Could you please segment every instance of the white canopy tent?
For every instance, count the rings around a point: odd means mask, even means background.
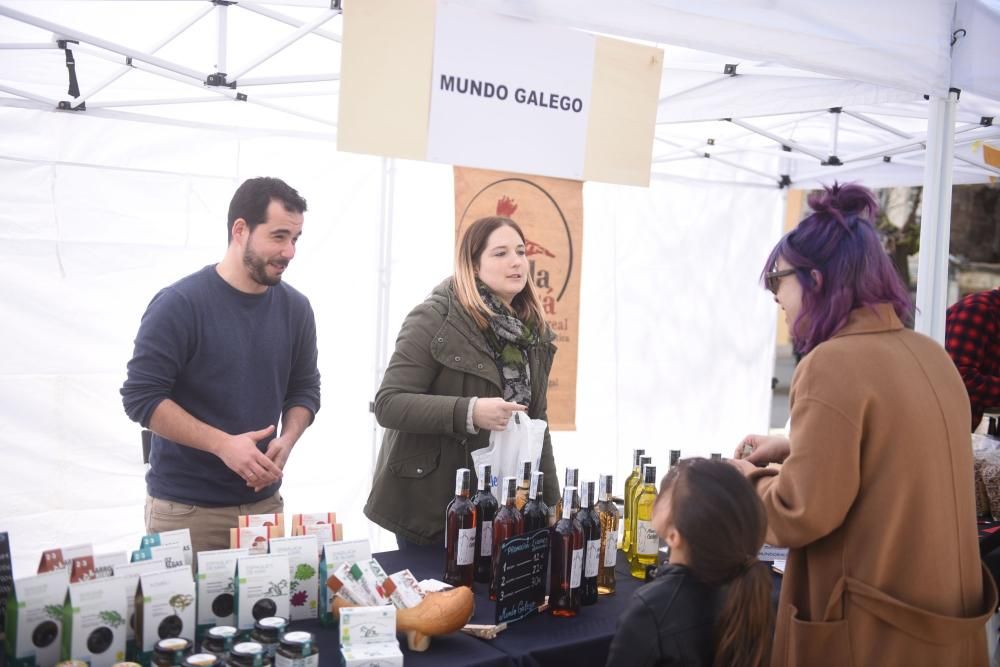
[[[28,574],[42,548],[93,540],[99,551],[132,549],[142,532],[143,479],[137,427],[123,415],[117,393],[141,312],[157,289],[222,256],[225,210],[232,192],[244,178],[265,174],[283,177],[310,200],[305,235],[286,279],[310,296],[318,316],[324,407],[289,461],[283,491],[288,511],[337,510],[349,537],[372,536],[378,548],[392,545],[360,515],[379,437],[368,407],[402,318],[450,269],[453,226],[451,170],[447,167],[335,152],[340,17],[329,1],[87,0],[0,0],[0,173],[2,254],[11,280],[0,294],[7,325],[0,336],[5,352],[0,369],[0,530],[11,531],[17,575]],[[650,189],[586,184],[577,432],[554,434],[557,465],[579,464],[586,479],[611,470],[621,479],[632,447],[700,454],[729,450],[743,434],[767,428],[775,309],[756,282],[762,260],[780,232],[784,188],[856,179],[873,186],[926,184],[923,247],[920,296],[926,332],[943,319],[943,289],[950,182],[980,182],[1000,172],[983,163],[981,145],[1000,134],[990,120],[1000,109],[1000,7],[995,0],[869,3],[707,2],[694,9],[667,0],[600,4],[591,0],[528,2],[449,0],[490,11],[667,45]],[[67,57],[71,58],[80,91],[70,96]],[[947,102],[951,87],[962,89],[957,101]]]

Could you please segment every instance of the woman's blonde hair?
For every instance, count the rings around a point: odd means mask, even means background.
[[[476,285],[476,271],[490,235],[497,229],[503,226],[511,227],[524,242],[526,238],[517,223],[506,217],[492,216],[479,219],[467,228],[456,250],[454,281],[454,290],[459,301],[480,328],[485,330],[493,313],[480,295]],[[535,326],[541,332],[547,329],[540,301],[535,290],[531,276],[528,270],[526,285],[523,290],[514,297],[511,305],[514,312],[521,321]]]

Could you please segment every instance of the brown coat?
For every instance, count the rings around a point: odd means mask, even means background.
[[[892,665],[975,666],[988,664],[984,625],[997,603],[996,588],[981,566],[976,532],[968,398],[959,374],[942,347],[923,335],[904,329],[888,303],[855,310],[843,328],[803,358],[792,380],[790,454],[783,465],[750,473],[768,514],[768,542],[790,548],[780,599],[771,665],[887,666]]]

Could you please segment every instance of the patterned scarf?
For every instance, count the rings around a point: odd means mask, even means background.
[[[504,400],[528,406],[531,400],[531,381],[528,360],[528,349],[538,342],[537,332],[522,322],[482,281],[476,280],[478,292],[493,314],[489,319],[489,327],[484,333],[492,351],[502,382]]]

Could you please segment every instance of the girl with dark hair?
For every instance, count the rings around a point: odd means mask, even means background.
[[[661,665],[680,665],[730,667],[758,667],[767,663],[772,623],[770,574],[756,557],[764,541],[766,518],[763,506],[748,482],[731,466],[721,460],[683,459],[663,480],[654,507],[653,526],[670,548],[670,564],[660,570],[654,582],[639,589],[619,622],[618,630],[611,644],[607,665],[637,667]]]
[[[456,469],[473,467],[471,451],[489,446],[490,431],[503,431],[513,413],[522,412],[534,419],[547,419],[547,381],[555,352],[554,336],[545,320],[531,279],[524,235],[516,222],[503,216],[478,219],[465,231],[456,251],[454,275],[441,282],[405,319],[373,406],[377,421],[386,429],[376,463],[371,492],[363,511],[370,520],[395,533],[400,549],[412,544],[444,543],[444,510],[453,496]],[[540,463],[544,478],[544,501],[555,508],[559,493],[550,435],[546,428]]]
[[[732,462],[751,480],[767,512],[767,543],[790,548],[776,621],[772,665],[987,665],[984,624],[997,606],[996,588],[980,564],[975,518],[972,454],[968,425],[969,403],[960,375],[940,344],[903,326],[913,314],[906,290],[882,248],[872,223],[878,211],[873,194],[859,185],[832,186],[808,200],[813,212],[778,242],[768,259],[761,278],[785,313],[796,349],[804,355],[791,381],[789,437],[746,436]]]

